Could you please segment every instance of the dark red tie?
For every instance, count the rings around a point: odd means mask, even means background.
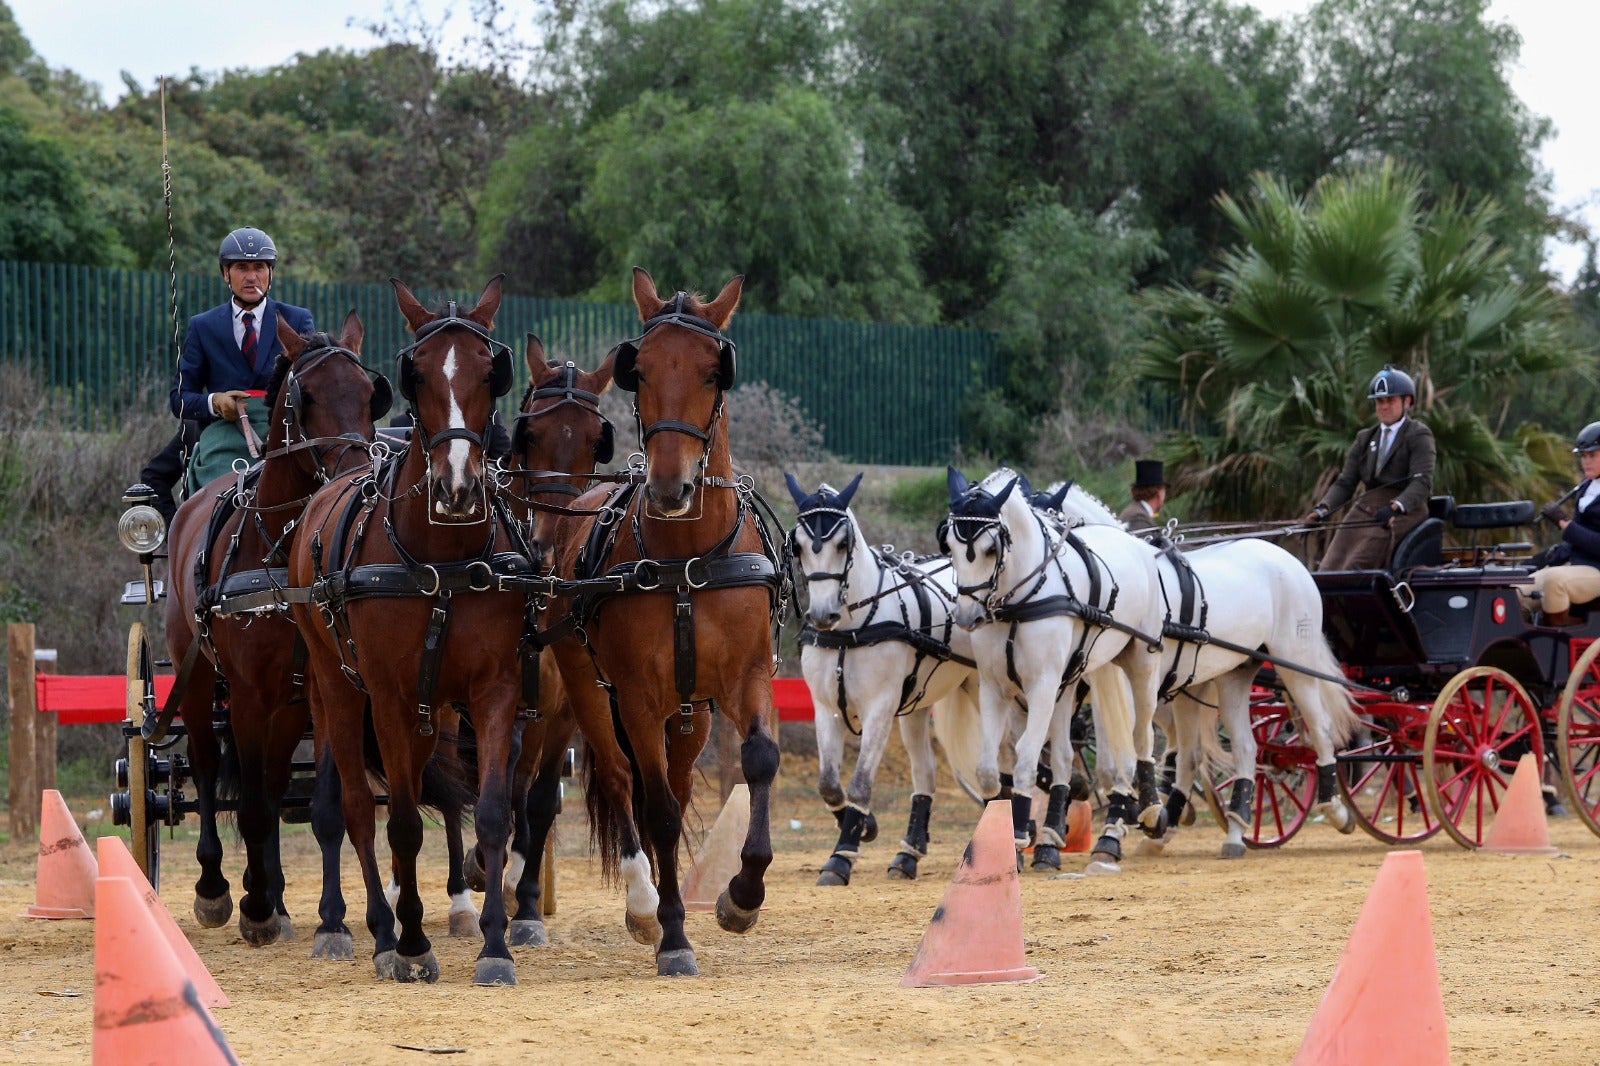
[[[242,314],[242,320],[244,328],[241,350],[248,365],[253,369],[257,344],[257,335],[254,326],[254,316],[252,312],[247,311]]]

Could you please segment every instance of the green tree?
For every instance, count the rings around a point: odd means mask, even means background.
[[[127,253],[103,221],[85,202],[84,184],[68,150],[53,139],[33,134],[15,111],[0,106],[0,259],[116,265],[127,261]]]
[[[1523,378],[1568,369],[1578,362],[1562,296],[1541,282],[1521,282],[1511,267],[1511,251],[1490,236],[1499,213],[1492,200],[1428,199],[1421,175],[1385,161],[1324,178],[1301,197],[1279,179],[1259,175],[1246,195],[1218,197],[1218,206],[1239,242],[1219,257],[1206,291],[1172,286],[1150,294],[1149,307],[1157,326],[1135,359],[1136,375],[1171,390],[1182,402],[1186,424],[1163,448],[1173,486],[1212,517],[1276,515],[1301,510],[1337,472],[1366,411],[1365,384],[1384,363],[1399,366],[1418,380],[1418,413],[1438,439],[1437,488],[1468,500],[1551,490],[1569,471],[1539,468],[1554,454],[1537,427],[1503,425],[1509,395]]]

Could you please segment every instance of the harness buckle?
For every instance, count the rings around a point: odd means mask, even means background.
[[[487,592],[494,588],[497,576],[491,566],[486,560],[478,559],[468,564],[465,571],[468,582],[468,590],[476,592]],[[480,568],[486,576],[484,585],[480,586],[473,582],[472,576],[476,568]]]
[[[432,575],[433,585],[431,589],[424,589],[419,586],[419,593],[424,596],[436,596],[441,594],[441,577],[437,569],[431,564],[422,564],[422,570]],[[440,608],[434,607],[436,614]]]
[[[698,590],[706,588],[711,580],[708,563],[701,557],[697,556],[686,561],[684,569],[685,581],[689,589]],[[701,569],[705,576],[704,580],[697,582],[692,574],[696,563],[700,564]]]
[[[679,734],[688,735],[694,732],[693,716],[695,712],[693,703],[681,703],[679,707],[680,720],[679,725]]]

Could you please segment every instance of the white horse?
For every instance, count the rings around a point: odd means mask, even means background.
[[[1216,748],[1215,720],[1219,711],[1230,738],[1234,771],[1222,857],[1243,856],[1242,830],[1251,823],[1257,749],[1249,712],[1250,689],[1260,664],[1259,648],[1272,660],[1318,756],[1318,798],[1313,808],[1343,833],[1352,832],[1357,824],[1337,792],[1335,753],[1360,726],[1346,688],[1333,679],[1342,673],[1323,633],[1323,604],[1314,579],[1299,560],[1272,542],[1250,538],[1212,545],[1179,555],[1131,534],[1156,556],[1168,613],[1162,661],[1162,698],[1172,705],[1178,753],[1177,778],[1166,805],[1168,832],[1147,843],[1160,849],[1175,831],[1193,781]],[[1126,528],[1100,500],[1070,482],[1052,494],[1050,501],[1078,531]]]
[[[1162,591],[1153,552],[1119,528],[1094,527],[1068,532],[1035,511],[1018,488],[1019,476],[1003,467],[974,485],[952,467],[948,475],[950,514],[939,534],[957,578],[956,624],[973,629],[974,656],[978,664],[983,742],[976,769],[980,790],[993,797],[999,790],[999,753],[1011,704],[1023,708],[1027,724],[1016,741],[1014,823],[1020,843],[1026,840],[1023,822],[1034,788],[1032,772],[1046,739],[1052,739],[1052,757],[1071,756],[1066,717],[1057,707],[1082,677],[1091,685],[1100,773],[1110,781],[1106,825],[1092,852],[1088,873],[1119,872],[1122,838],[1135,822],[1152,836],[1161,833],[1164,813],[1155,790],[1151,724],[1161,680]]]
[[[954,586],[944,559],[916,560],[870,547],[849,505],[862,477],[858,474],[841,492],[824,483],[814,494],[806,494],[791,474],[785,478],[799,515],[790,538],[809,591],[806,624],[801,636],[801,666],[815,703],[820,794],[840,825],[840,838],[818,877],[819,886],[847,885],[861,844],[877,837],[877,824],[871,808],[872,785],[895,721],[910,759],[913,787],[907,831],[887,871],[890,879],[916,879],[919,859],[926,855],[937,771],[930,730],[930,709],[937,705],[937,730],[964,730],[963,720],[976,720],[978,693],[969,635],[951,623]],[[856,729],[859,721],[860,751],[847,791],[840,786],[845,729]]]

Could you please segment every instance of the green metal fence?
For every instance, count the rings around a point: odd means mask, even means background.
[[[740,314],[728,331],[739,346],[741,382],[761,381],[797,399],[809,418],[822,427],[827,450],[852,463],[919,464],[944,463],[954,454],[963,399],[997,376],[996,334],[972,330],[911,327]],[[92,428],[138,407],[165,410],[175,359],[167,274],[0,260],[0,359],[26,362],[70,401],[83,428]],[[503,300],[495,331],[521,355],[525,333],[539,333],[549,356],[593,368],[615,342],[638,332],[637,315],[631,306],[512,296]],[[391,355],[406,344],[405,326],[389,286],[298,282],[287,278],[274,286],[274,297],[311,309],[319,327],[336,333],[345,313],[356,309],[366,329],[362,355],[369,365],[389,373]],[[178,303],[183,320],[222,301],[227,293],[217,276],[179,276]],[[478,293],[417,290],[418,297],[431,306],[448,296],[470,304]],[[519,386],[527,373],[518,359]]]

